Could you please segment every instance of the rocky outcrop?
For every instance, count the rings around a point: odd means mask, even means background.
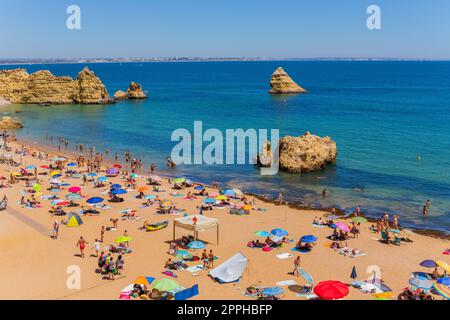
[[[5,117],[7,116],[0,118],[0,130],[7,130],[14,129],[23,128],[23,127],[22,123],[18,120],[10,117]]]
[[[131,82],[127,91],[128,98],[131,99],[146,99],[147,97],[145,93],[143,92],[142,87],[140,84],[133,82]]]
[[[128,99],[128,97],[127,93],[121,90],[119,90],[114,94],[114,98],[117,100],[124,100]]]
[[[270,83],[271,88],[270,93],[273,94],[285,94],[304,93],[307,91],[301,87],[296,83],[292,79],[284,70],[282,67],[278,67],[272,75]]]
[[[78,75],[76,79],[66,76],[54,76],[49,70],[41,70],[34,73],[30,74],[24,69],[0,70],[0,100],[5,100],[11,103],[18,104],[72,104],[76,103],[85,104],[101,104],[110,103],[111,99],[105,87],[101,81],[92,71],[85,67]]]
[[[280,161],[280,169],[285,171],[298,173],[314,171],[322,169],[326,165],[335,162],[337,153],[336,143],[329,137],[320,137],[307,132],[303,135],[298,137],[286,136],[280,139],[279,145]]]

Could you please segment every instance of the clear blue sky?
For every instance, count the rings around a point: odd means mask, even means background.
[[[167,56],[236,57],[306,58],[311,57],[386,57],[436,59],[450,59],[450,0],[444,0],[284,0],[280,1],[252,0],[89,0],[0,0],[0,58],[148,57]],[[66,25],[66,8],[72,4],[80,5],[82,14],[81,30],[67,30]],[[381,6],[382,30],[370,30],[366,28],[367,8],[371,3]]]

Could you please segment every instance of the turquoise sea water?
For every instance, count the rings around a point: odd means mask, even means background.
[[[155,162],[162,168],[175,143],[170,141],[171,132],[179,127],[192,131],[194,120],[202,120],[204,129],[265,128],[279,128],[281,135],[299,135],[308,130],[315,134],[331,136],[337,143],[339,153],[337,163],[320,172],[294,175],[283,173],[273,176],[260,176],[257,168],[252,165],[220,166],[216,165],[179,166],[173,174],[186,175],[202,182],[223,182],[268,197],[275,198],[279,190],[292,202],[301,202],[316,207],[338,207],[344,210],[352,210],[358,203],[366,214],[376,217],[388,210],[399,215],[402,225],[446,231],[450,231],[450,62],[350,61],[272,61],[268,62],[218,62],[95,64],[88,65],[103,80],[111,95],[118,89],[126,90],[129,81],[138,81],[150,93],[147,101],[128,101],[106,106],[75,105],[43,107],[27,105],[0,107],[4,113],[21,112],[14,115],[24,120],[26,128],[18,131],[17,135],[43,142],[46,134],[65,137],[72,141],[95,146],[99,150],[109,147],[114,153],[130,150],[150,163]],[[270,74],[280,65],[298,82],[309,91],[306,95],[275,97],[268,94]],[[83,66],[78,64],[24,65],[30,72],[47,68],[57,75],[75,75]],[[422,218],[421,209],[427,198],[433,202],[426,220]],[[329,192],[330,196],[323,200],[320,192],[325,187]],[[1,66],[0,68],[10,68],[18,66]]]

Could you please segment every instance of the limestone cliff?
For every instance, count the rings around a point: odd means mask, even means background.
[[[21,122],[19,120],[8,117],[4,116],[6,117],[2,117],[0,121],[0,130],[7,130],[14,129],[23,128],[23,126]]]
[[[307,91],[301,87],[296,83],[292,79],[284,70],[282,67],[278,67],[272,75],[270,83],[271,88],[270,93],[273,94],[287,94],[300,93],[304,93]]]
[[[49,70],[41,70],[34,73],[30,74],[24,69],[0,70],[0,100],[5,100],[11,103],[18,104],[37,104],[41,103],[56,104],[70,104],[74,103],[89,104],[102,104],[111,102],[111,99],[105,87],[99,78],[91,71],[86,66],[78,75],[76,79],[66,76],[54,76]]]

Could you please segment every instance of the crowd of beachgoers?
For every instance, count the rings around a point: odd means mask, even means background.
[[[219,298],[240,299],[407,299],[420,300],[449,298],[448,256],[450,252],[448,237],[430,238],[401,227],[398,216],[385,212],[375,222],[364,218],[364,209],[357,205],[353,213],[343,216],[334,209],[320,211],[300,210],[287,206],[280,192],[275,203],[263,201],[229,186],[207,186],[174,174],[159,175],[155,164],[145,167],[142,160],[127,152],[120,154],[107,149],[103,152],[61,137],[46,136],[45,140],[58,147],[54,152],[15,141],[14,134],[3,132],[0,162],[2,200],[0,208],[21,222],[48,228],[48,238],[55,242],[41,242],[50,247],[59,242],[71,244],[77,259],[96,276],[87,280],[93,286],[102,281],[124,285],[113,294],[119,299],[171,299],[176,298],[211,299]],[[205,240],[207,222],[216,225],[218,241],[220,223],[222,242]],[[86,298],[113,298],[109,290],[81,295]],[[175,222],[183,218],[187,221],[182,235],[175,236]],[[231,281],[220,274],[240,270]],[[22,253],[5,251],[6,259]],[[432,203],[428,199],[424,206],[424,215]],[[371,265],[379,266],[379,270],[365,271]],[[174,169],[175,164],[167,158],[167,167]],[[138,269],[151,275],[139,274]],[[237,251],[243,256],[235,257]]]

